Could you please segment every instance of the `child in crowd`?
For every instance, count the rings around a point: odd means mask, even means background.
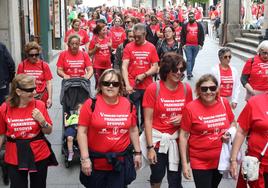
[[[76,107],[75,109],[75,113],[69,116],[68,120],[67,117],[68,115],[69,114],[65,113],[65,126],[66,127],[65,132],[64,134],[67,139],[68,157],[68,161],[72,161],[74,153],[73,148],[73,141],[77,134],[78,119],[79,119],[80,110],[82,106],[83,105],[79,103]]]

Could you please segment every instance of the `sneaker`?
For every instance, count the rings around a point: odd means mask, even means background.
[[[68,161],[72,161],[74,154],[74,152],[69,152],[68,157]]]
[[[191,80],[191,75],[187,75],[187,80]]]

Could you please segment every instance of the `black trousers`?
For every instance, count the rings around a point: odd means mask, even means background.
[[[7,85],[6,88],[2,89],[0,89],[0,106],[5,100],[5,99],[9,92],[9,88]]]
[[[155,164],[150,165],[151,171],[150,181],[151,185],[155,184],[156,183],[161,183],[164,177],[167,169],[167,173],[168,187],[171,188],[182,188],[182,183],[181,185],[182,177],[181,171],[182,167],[181,162],[180,162],[178,167],[178,171],[170,171],[169,169],[168,154],[160,153],[159,154],[158,149],[156,149],[157,159],[157,163]]]
[[[10,179],[10,188],[28,188],[28,174],[30,174],[30,188],[46,188],[46,184],[47,174],[48,162],[46,158],[45,160],[39,161],[35,163],[37,168],[37,172],[34,172],[30,173],[26,170],[18,170],[17,166],[8,164],[8,172]]]
[[[218,188],[218,186],[221,180],[222,176],[217,169],[203,170],[192,169],[193,175],[194,180],[196,188]]]

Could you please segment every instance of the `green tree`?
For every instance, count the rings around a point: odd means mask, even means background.
[[[206,3],[210,1],[208,0],[188,0],[189,2],[193,4],[196,3]]]

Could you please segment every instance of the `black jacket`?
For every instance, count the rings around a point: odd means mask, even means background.
[[[159,39],[156,33],[156,31],[154,35],[151,29],[149,24],[148,26],[147,24],[146,29],[146,40],[150,42],[151,42],[155,47]]]
[[[8,85],[13,79],[15,75],[15,63],[11,56],[6,47],[3,43],[0,42],[0,87],[6,85]]]
[[[198,45],[203,46],[204,42],[204,30],[202,25],[200,24],[202,23],[196,22],[198,26]],[[181,36],[181,44],[183,47],[186,43],[187,29],[188,22],[186,23],[184,23],[182,27]]]

